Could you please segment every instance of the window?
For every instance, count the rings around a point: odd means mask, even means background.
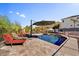
[[[61,21],[64,22],[64,20]]]

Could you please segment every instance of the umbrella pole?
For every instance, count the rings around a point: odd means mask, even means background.
[[[30,33],[31,38],[32,36],[32,19],[31,21],[31,25],[30,26],[31,28]]]

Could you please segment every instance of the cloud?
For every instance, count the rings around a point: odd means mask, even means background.
[[[26,16],[25,15],[20,13],[21,12],[16,12],[16,15],[21,16],[19,17],[25,18]]]
[[[13,11],[9,11],[9,13],[13,13]]]
[[[25,15],[20,13],[21,12],[17,12],[9,11],[9,13],[13,13],[23,18],[27,17]]]
[[[26,16],[24,14],[20,14],[20,18],[21,17],[25,18]]]
[[[18,15],[20,15],[20,13],[18,12],[15,13]]]

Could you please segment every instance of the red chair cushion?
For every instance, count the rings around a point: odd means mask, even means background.
[[[13,43],[11,44],[16,43],[23,43],[27,40],[21,40],[23,39],[19,40],[13,39],[11,35],[9,34],[4,34],[3,37],[5,41],[6,44],[9,44]]]

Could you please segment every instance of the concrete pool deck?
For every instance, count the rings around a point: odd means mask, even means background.
[[[79,56],[79,51],[78,44],[77,40],[79,39],[73,38],[70,37],[66,44],[57,52],[55,56]]]
[[[11,47],[12,46],[5,46],[1,48],[0,49],[2,53],[0,53],[0,55],[11,56],[51,56],[56,50],[59,46],[57,46],[53,44],[46,42],[36,38],[31,38],[33,39],[28,42],[26,42],[22,45],[15,45]],[[4,53],[4,51],[5,51],[5,52]]]
[[[47,42],[39,39],[37,38],[30,38],[33,39],[28,42],[26,42],[22,45],[15,45],[11,47],[12,46],[4,46],[1,48],[0,49],[0,56],[51,56],[55,51],[56,53],[57,49],[59,49],[60,46],[55,45]],[[78,48],[77,39],[73,38],[70,38],[67,42],[55,55],[56,56],[78,56],[79,55]]]

